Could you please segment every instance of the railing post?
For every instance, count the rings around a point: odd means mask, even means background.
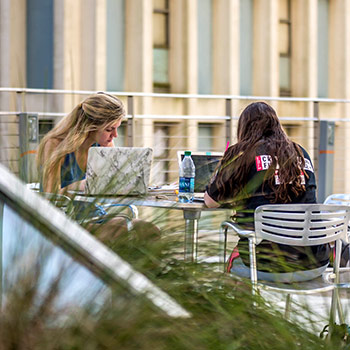
[[[314,100],[313,105],[313,114],[314,122],[313,120],[314,130],[314,162],[313,162],[316,179],[317,181],[319,177],[319,153],[320,137],[320,133],[319,112],[319,102]]]
[[[127,112],[128,116],[127,123],[127,143],[128,147],[133,147],[134,145],[134,100],[133,96],[128,96],[127,101],[128,110]]]
[[[331,121],[323,120],[319,122],[319,136],[319,153],[318,192],[318,201],[323,202],[327,197],[329,195],[333,193],[333,179],[334,157],[334,143],[335,122]]]
[[[19,173],[20,177],[23,181],[27,183],[37,181],[37,172],[35,158],[36,154],[36,150],[39,144],[39,131],[38,114],[20,113],[18,114],[19,132],[19,148],[20,152],[19,157]]]
[[[229,142],[231,142],[232,136],[232,100],[230,99],[226,99],[225,102],[225,113],[227,117],[229,117],[230,118],[226,120],[225,127],[225,133],[226,143]]]

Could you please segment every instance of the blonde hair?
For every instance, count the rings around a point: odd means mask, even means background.
[[[66,155],[76,151],[84,142],[88,138],[90,133],[99,130],[107,128],[123,118],[126,114],[122,103],[117,97],[103,93],[98,93],[88,97],[74,108],[71,113],[62,119],[50,132],[46,134],[39,146],[38,152],[37,163],[43,186],[45,188],[51,178],[53,186],[52,190],[57,191],[60,187],[60,167]],[[45,159],[45,149],[50,140],[59,141],[57,146]]]

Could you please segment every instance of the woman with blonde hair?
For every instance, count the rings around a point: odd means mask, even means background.
[[[61,120],[43,139],[39,146],[38,155],[38,159],[39,173],[41,173],[41,182],[43,191],[50,192],[63,193],[70,189],[79,190],[83,190],[85,185],[85,176],[87,161],[88,151],[91,146],[96,145],[107,147],[113,147],[113,138],[117,137],[117,129],[120,125],[125,114],[124,108],[122,103],[118,98],[108,94],[102,93],[97,93],[87,98],[76,106],[71,113]]]
[[[117,130],[120,125],[125,114],[123,104],[117,97],[104,93],[97,93],[88,97],[80,103],[65,117],[44,137],[39,146],[37,160],[39,171],[41,175],[41,191],[63,194],[71,190],[78,190],[83,191],[85,187],[85,180],[88,152],[91,146],[114,147],[113,139],[118,136]],[[90,225],[86,227],[91,231],[97,229],[96,233],[102,240],[111,241],[121,233],[127,231],[127,224],[125,219],[120,217],[104,220],[103,216],[107,213],[96,205],[89,214],[85,209],[84,203],[76,203],[77,211],[77,217],[82,214],[89,216],[102,216],[97,225]],[[145,232],[150,237],[159,236],[159,229],[151,223],[140,220],[133,220],[132,225],[136,231]]]
[[[205,195],[205,202],[208,207],[217,207],[221,205],[231,205],[236,210],[235,221],[247,229],[254,229],[254,211],[259,205],[279,203],[316,203],[316,182],[313,167],[309,156],[305,149],[288,138],[273,108],[264,102],[255,102],[247,106],[240,115],[237,131],[237,143],[228,148],[223,157],[216,175],[208,186]],[[312,279],[322,274],[329,262],[329,245],[314,246],[310,248],[285,246],[264,241],[257,246],[258,272],[259,279],[287,282]],[[241,240],[239,244],[239,259],[233,260],[237,253],[231,255],[229,270],[244,277],[249,277],[249,260],[247,240]]]

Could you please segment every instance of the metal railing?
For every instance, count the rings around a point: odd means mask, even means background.
[[[234,142],[235,134],[235,125],[242,108],[252,101],[263,100],[273,105],[287,131],[294,140],[306,146],[312,156],[316,172],[318,172],[320,157],[320,120],[333,121],[338,127],[336,131],[335,146],[334,182],[336,188],[337,178],[341,170],[340,166],[345,164],[345,171],[350,173],[350,165],[346,164],[350,148],[347,144],[348,133],[350,137],[350,114],[348,108],[350,100],[342,99],[304,98],[260,96],[177,94],[108,91],[108,93],[118,96],[125,102],[127,112],[126,131],[124,137],[126,146],[141,145],[151,145],[157,147],[154,143],[154,135],[140,133],[136,126],[148,127],[156,124],[172,127],[177,123],[200,123],[211,126],[214,131],[207,139],[214,145],[211,150],[216,151],[224,149],[227,142]],[[56,120],[67,114],[80,100],[97,91],[28,89],[24,88],[0,88],[0,126],[8,123],[16,124],[15,118],[20,113],[38,114],[39,119],[51,119]],[[166,138],[168,144],[164,148],[164,156],[157,160],[168,164],[167,174],[172,176],[176,171],[176,167],[170,165],[176,161],[175,153],[176,149],[187,148],[192,145],[191,135],[181,131],[170,133]],[[16,149],[16,144],[10,142],[6,143],[5,137],[21,137],[12,125],[12,131],[6,133],[6,128],[0,128],[2,141],[1,148],[8,149]],[[157,108],[140,107],[142,103],[150,99],[157,104]],[[203,113],[203,107],[210,104],[209,113]],[[172,108],[180,100],[181,108]],[[5,161],[3,156],[0,161]],[[13,156],[12,161],[16,161]]]

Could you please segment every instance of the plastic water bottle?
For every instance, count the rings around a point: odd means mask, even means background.
[[[180,202],[193,202],[194,193],[195,173],[195,166],[191,157],[191,151],[185,151],[184,157],[181,164],[179,171],[179,192],[178,197]]]

